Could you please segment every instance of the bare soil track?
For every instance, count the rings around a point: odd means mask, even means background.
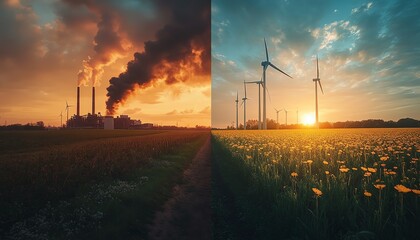
[[[150,226],[149,239],[157,240],[172,239],[211,239],[211,147],[210,134],[207,140],[198,152],[188,169],[184,173],[183,183],[174,187],[172,196],[164,205],[162,210],[156,214],[152,225]]]

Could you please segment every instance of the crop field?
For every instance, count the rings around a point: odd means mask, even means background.
[[[420,234],[419,202],[420,192],[419,168],[420,146],[420,129],[337,129],[333,130],[291,130],[262,132],[254,131],[212,131],[213,138],[214,178],[213,193],[214,226],[216,239],[281,239],[285,238],[310,239],[417,239]]]
[[[145,238],[147,234],[147,226],[152,220],[154,214],[170,196],[173,186],[182,180],[182,174],[209,135],[209,131],[130,131],[76,130],[78,131],[0,132],[0,142],[7,144],[11,150],[4,148],[0,154],[0,239],[114,239]]]

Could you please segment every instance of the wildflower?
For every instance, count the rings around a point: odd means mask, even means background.
[[[364,192],[364,196],[369,197],[373,196],[371,195],[373,194],[365,190]]]
[[[315,194],[318,198],[319,197],[323,194],[322,191],[316,188],[312,188],[312,190]]]
[[[358,169],[354,167],[352,169],[353,171],[357,171]]]
[[[374,184],[374,187],[380,190],[381,190],[387,186],[384,184]]]
[[[331,173],[329,171],[325,171],[325,174],[328,175]]]
[[[345,173],[347,173],[349,170],[349,168],[340,168],[339,171]]]
[[[364,171],[365,171],[369,170],[365,167],[362,167],[360,168]]]
[[[324,165],[328,165],[329,163],[328,162],[324,160],[323,163]]]
[[[308,164],[312,164],[313,162],[313,160],[308,160],[306,161]]]
[[[297,177],[299,175],[295,172],[292,172],[291,175],[293,177]]]
[[[371,172],[365,172],[364,176],[366,177],[370,177],[371,176]]]
[[[377,172],[377,169],[373,168],[368,168],[369,173],[370,172],[375,173]]]
[[[383,156],[379,158],[381,159],[379,160],[384,161],[386,161],[390,158],[387,156]]]
[[[399,184],[395,186],[394,185],[394,190],[395,188],[398,192],[403,193],[407,193],[411,191],[412,190],[408,188],[403,185]]]
[[[416,195],[420,195],[420,190],[416,189],[412,189],[412,193],[413,191]]]

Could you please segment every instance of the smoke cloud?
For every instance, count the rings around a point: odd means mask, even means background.
[[[83,61],[82,66],[83,67],[78,74],[78,85],[87,85],[90,81],[94,87],[98,82],[103,73],[103,68],[110,64],[123,55],[130,46],[130,44],[122,38],[119,32],[119,23],[118,16],[111,12],[113,10],[103,9],[97,9],[90,5],[92,9],[100,14],[100,21],[97,26],[98,27],[98,31],[94,39],[94,46],[95,54]]]
[[[156,2],[158,8],[168,12],[170,17],[168,23],[155,33],[155,40],[144,42],[144,52],[135,52],[134,59],[128,62],[126,71],[122,73],[117,77],[114,77],[109,80],[110,84],[107,95],[108,99],[106,103],[108,114],[114,114],[120,105],[124,103],[129,95],[137,89],[143,89],[151,86],[154,82],[159,80],[164,81],[169,85],[179,82],[190,82],[197,81],[197,76],[205,76],[210,75],[210,1],[206,0],[161,0]],[[119,41],[116,38],[113,42],[112,46],[118,46]],[[92,77],[94,74],[94,68],[92,68]],[[89,68],[86,75],[90,75]],[[86,74],[82,70],[81,75]],[[90,63],[89,59],[86,63]]]

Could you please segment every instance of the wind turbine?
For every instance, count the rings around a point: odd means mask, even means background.
[[[238,101],[239,103],[238,96],[238,92],[237,90],[237,94],[235,102],[236,104],[236,130],[238,130]]]
[[[284,110],[285,112],[285,124],[287,127],[287,116],[288,112],[285,108]]]
[[[66,100],[66,108],[65,109],[67,113],[67,116],[66,127],[68,127],[68,112],[70,107],[72,107],[72,105],[68,105],[68,103]]]
[[[262,79],[260,81],[256,81],[246,82],[247,84],[254,83],[258,84],[258,128],[260,131],[261,127],[261,95],[260,97],[261,89],[261,84],[263,84]]]
[[[279,125],[278,124],[279,124],[279,120],[278,119],[279,119],[278,115],[281,110],[282,112],[282,109],[278,110],[275,108],[274,108],[276,112],[277,117],[277,129]]]
[[[244,107],[244,130],[246,130],[246,100],[248,100],[246,93],[246,83],[244,80],[244,89],[245,95],[244,93],[244,98],[242,98],[242,100],[241,107],[243,103]]]
[[[266,109],[266,91],[267,87],[266,78],[266,71],[268,67],[269,66],[270,66],[280,72],[291,78],[293,78],[287,74],[271,63],[269,60],[268,52],[265,37],[264,39],[265,49],[266,57],[266,61],[261,62],[261,66],[263,67],[263,86],[264,90],[263,95],[263,129],[267,129]]]
[[[313,81],[315,84],[315,100],[316,116],[316,125],[319,129],[319,125],[318,110],[318,102],[317,87],[317,83],[319,84],[322,94],[324,94],[323,91],[322,86],[320,82],[319,74],[318,59],[318,54],[316,59],[317,61],[317,78],[313,79]]]

